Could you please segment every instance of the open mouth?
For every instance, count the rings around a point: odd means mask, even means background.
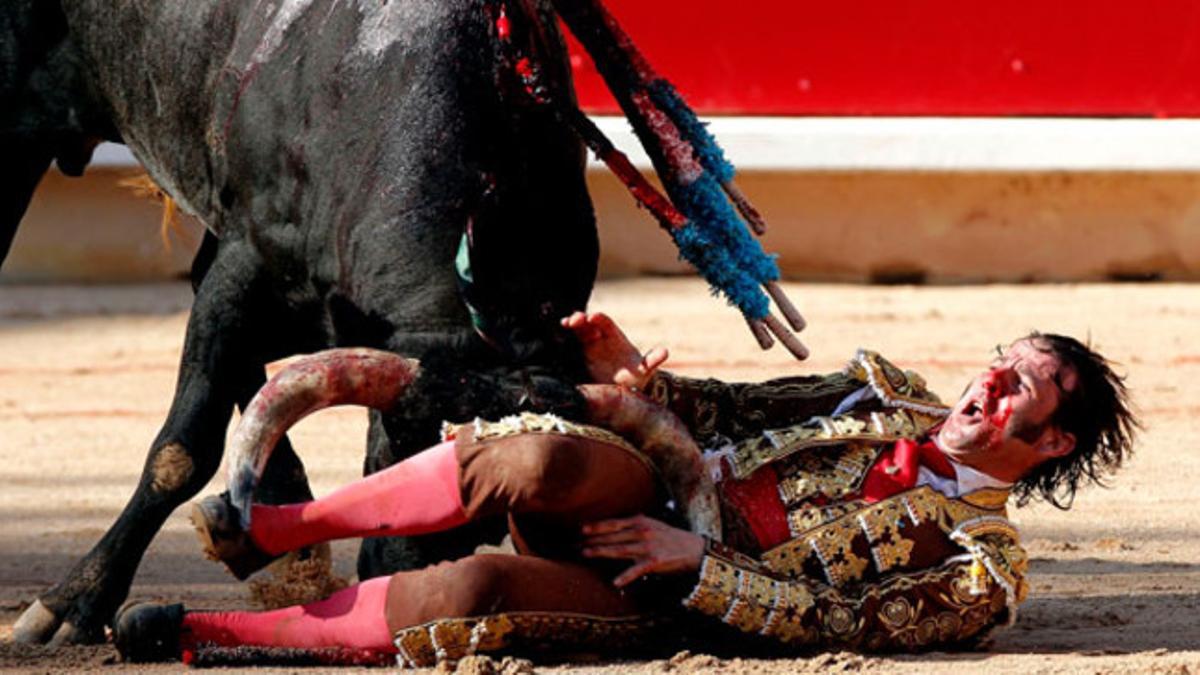
[[[962,415],[968,418],[972,421],[981,421],[984,415],[984,410],[978,401],[972,400],[962,409]]]

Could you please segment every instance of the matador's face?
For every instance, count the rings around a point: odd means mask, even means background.
[[[1033,339],[1014,342],[993,362],[988,370],[974,378],[936,435],[938,444],[950,458],[1002,480],[1015,481],[1042,461],[1069,452],[1074,446],[1074,438],[1049,422],[1064,393],[1075,387],[1075,372],[1062,365],[1055,355],[1042,349]]]

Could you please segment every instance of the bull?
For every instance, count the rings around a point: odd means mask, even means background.
[[[508,384],[488,389],[490,398],[458,403],[478,409],[535,407],[561,383],[583,379],[579,349],[556,320],[587,305],[599,258],[596,225],[584,180],[585,143],[609,163],[707,276],[739,305],[764,346],[774,334],[801,357],[804,349],[767,309],[763,286],[797,330],[803,325],[773,283],[779,272],[738,233],[703,226],[733,213],[711,197],[717,184],[752,225],[760,220],[731,182],[732,174],[674,91],[665,87],[596,0],[284,0],[160,2],[153,0],[7,0],[0,8],[0,179],[0,261],[6,253],[37,183],[52,162],[70,176],[82,173],[99,141],[124,142],[170,196],[208,228],[191,270],[195,293],[170,412],[150,449],[135,492],[113,526],[61,582],[40,596],[14,626],[15,640],[56,644],[99,641],[150,542],[171,511],[198,492],[218,468],[233,406],[244,406],[265,381],[264,364],[291,354],[345,346],[372,347],[436,362],[468,363]],[[663,178],[666,196],[647,184],[576,109],[557,12],[593,55]],[[422,420],[371,417],[366,470],[375,470],[430,442],[441,409],[429,409]],[[311,498],[303,467],[285,436],[279,440],[255,497],[273,503]],[[410,545],[411,561],[460,555],[474,540],[462,536]]]

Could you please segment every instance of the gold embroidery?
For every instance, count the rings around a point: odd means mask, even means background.
[[[972,591],[977,595],[987,590],[985,582],[989,579],[1003,587],[1011,604],[1022,602],[1028,593],[1028,585],[1024,578],[1028,565],[1027,553],[1019,546],[1015,529],[1005,520],[997,516],[985,516],[962,523],[949,535],[954,541],[968,550],[974,558]]]
[[[773,554],[780,548],[791,545],[799,546],[805,544],[815,552],[826,574],[827,580],[832,586],[840,586],[860,579],[867,566],[867,561],[852,553],[853,542],[859,531],[857,523],[849,513],[840,519],[814,530],[804,537],[784,544],[772,551],[768,551],[764,558],[774,571],[785,573],[792,577],[803,573],[801,568],[782,570],[776,567],[779,561]],[[801,558],[797,561],[802,563],[805,559]]]
[[[939,421],[924,416],[916,415],[908,411],[895,411],[890,413],[878,412],[871,413],[870,417],[874,432],[880,436],[891,439],[916,437]]]
[[[868,422],[849,415],[835,417],[820,418],[826,430],[826,433],[832,436],[854,436],[862,434],[868,430]]]
[[[768,611],[776,594],[774,582],[768,578],[751,572],[741,572],[739,576],[736,601],[735,599],[723,621],[746,632],[758,632],[766,626]]]
[[[419,628],[399,630],[395,636],[394,643],[398,650],[398,659],[404,666],[413,667],[430,664],[435,664],[438,660],[429,631]]]
[[[856,500],[822,506],[804,505],[789,511],[788,516],[789,530],[794,537],[798,537],[817,527],[821,526],[847,514],[864,508],[863,502]]]
[[[907,597],[898,593],[898,587],[889,588],[889,599],[883,603],[876,615],[883,631],[870,637],[868,643],[880,647],[889,643],[911,648],[930,644],[936,641],[947,642],[970,637],[987,625],[1002,608],[994,607],[992,599],[958,591],[966,585],[966,566],[959,565],[942,575],[942,585],[951,589],[953,594],[937,593],[935,607],[928,608],[923,600],[917,600],[915,604]]]
[[[897,535],[893,535],[896,539],[890,542],[882,542],[875,545],[872,550],[878,571],[884,573],[896,567],[906,565],[909,561],[915,542]]]
[[[975,601],[980,594],[976,589],[969,566],[967,573],[955,577],[952,581],[949,586],[952,596],[942,596],[943,602],[947,604],[969,604]]]
[[[737,568],[727,562],[706,554],[702,563],[699,581],[693,592],[683,600],[683,606],[711,615],[723,616],[727,612],[731,603],[735,597],[738,583],[738,575]]]
[[[836,637],[844,639],[850,634],[858,632],[862,626],[862,621],[851,608],[844,605],[832,605],[825,613],[825,624],[829,631]]]
[[[810,555],[814,555],[815,551],[809,543],[807,537],[796,537],[770,550],[763,555],[763,561],[772,573],[792,578],[802,577],[805,573],[804,566]]]
[[[905,519],[911,520],[913,516],[909,511],[909,504],[901,494],[866,507],[857,513],[857,517],[861,530],[865,534],[868,543],[874,543],[897,531]]]
[[[925,380],[912,371],[902,371],[875,352],[860,349],[846,367],[846,372],[857,379],[868,383],[882,402],[890,406],[909,407],[915,410],[922,410],[943,416],[948,413],[948,409],[941,404],[937,396],[927,390]]]
[[[869,562],[852,552],[853,535],[848,535],[843,528],[833,529],[825,529],[820,538],[810,538],[811,545],[817,554],[826,574],[829,584],[839,587],[861,580]],[[851,521],[842,521],[849,525]]]
[[[919,645],[923,646],[928,644],[937,638],[937,624],[935,619],[931,618],[927,618],[917,624],[915,632],[915,642]]]
[[[473,621],[442,621],[431,624],[427,629],[438,660],[455,659],[481,651],[493,651],[504,646],[514,628],[512,618],[506,615],[485,616]]]
[[[548,433],[584,437],[619,446],[639,454],[637,450],[624,439],[616,434],[603,428],[580,424],[568,421],[551,414],[538,414],[527,412],[522,412],[496,421],[477,419],[472,423],[474,430],[474,439],[480,441],[507,437],[524,433]],[[443,440],[451,440],[457,438],[466,424],[455,425],[444,423],[442,431]]]
[[[984,516],[958,523],[956,530],[962,534],[974,538],[987,537],[991,535],[997,535],[1009,539],[1020,539],[1017,530],[1008,520],[1000,516]]]
[[[765,431],[761,435],[741,441],[734,446],[731,462],[734,478],[743,479],[762,466],[791,456],[803,450],[865,441],[877,453],[879,444],[904,438],[917,438],[941,421],[945,414],[931,414],[905,409],[895,409],[884,413],[853,413],[836,417],[816,417],[800,425]]]
[[[807,501],[818,495],[834,500],[858,489],[870,468],[876,460],[881,449],[880,445],[854,443],[831,448],[816,450],[791,457],[781,469],[779,492],[785,506]]]
[[[815,601],[811,593],[801,585],[778,582],[776,586],[776,596],[765,625],[761,631],[762,635],[774,637],[788,643],[805,644],[815,642],[818,636],[817,629],[806,622],[806,618]]]
[[[985,510],[959,500],[948,498],[924,486],[858,509],[852,509],[833,520],[811,529],[765,553],[762,559],[773,572],[789,576],[800,576],[810,555],[815,553],[825,569],[830,583],[836,586],[859,580],[867,562],[852,553],[857,541],[862,541],[857,550],[872,549],[880,573],[906,563],[913,546],[902,534],[903,529],[926,522],[934,522],[945,533],[967,548],[985,534],[994,535],[998,541],[1011,542],[1012,556],[1022,556],[1016,531],[1004,517],[1004,511]],[[1008,568],[1021,562],[1014,557],[1009,563],[1010,553],[994,556]],[[1020,569],[1011,574],[1015,578],[1025,571]]]
[[[994,510],[999,510],[1004,508],[1010,495],[1010,491],[1005,489],[983,489],[961,496],[960,499],[974,506],[985,509]]]
[[[901,532],[907,520],[911,526],[915,526],[914,517],[921,517],[911,510],[911,504],[907,499],[903,498],[882,501],[876,508],[864,509],[858,519],[868,542],[871,546],[872,556],[875,562],[877,571],[881,574],[908,563],[915,544],[912,540],[903,536]]]
[[[937,618],[937,622],[941,640],[948,641],[954,639],[961,629],[962,625],[962,618],[954,612],[950,611],[942,611]]]
[[[882,623],[887,627],[894,630],[909,624],[917,617],[917,611],[905,597],[901,596],[884,603],[878,615]]]
[[[579,614],[540,612],[513,612],[479,617],[441,619],[397,631],[394,640],[402,664],[411,667],[431,667],[442,661],[452,663],[472,654],[499,650],[519,645],[534,648],[551,646],[618,649],[627,645],[645,644],[654,635],[657,622],[653,619],[641,617],[607,618]]]
[[[1004,594],[995,592],[982,596],[968,592],[969,564],[953,563],[934,570],[895,576],[882,584],[866,586],[855,595],[847,596],[834,587],[814,592],[805,581],[774,581],[746,570],[731,573],[743,578],[736,588],[735,610],[725,613],[704,612],[745,630],[776,638],[789,644],[838,643],[859,644],[881,648],[889,644],[907,647],[922,646],[938,640],[947,642],[967,638],[993,622],[1004,610]],[[766,603],[770,608],[765,623],[760,625],[758,607]],[[861,635],[868,626],[868,617],[874,627],[869,635]],[[912,594],[913,589],[929,590]],[[757,577],[755,582],[745,577]]]
[[[787,515],[789,528],[790,533],[794,536],[799,536],[800,534],[823,524],[827,521],[822,507],[806,505],[790,510]]]
[[[841,441],[824,438],[824,429],[815,426],[811,427],[798,426],[785,429],[766,431],[762,435],[739,442],[735,445],[730,459],[733,478],[742,479],[748,476],[760,467],[800,449],[825,445],[835,445]]]

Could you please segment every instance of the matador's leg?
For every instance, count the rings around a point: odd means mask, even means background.
[[[628,447],[592,438],[551,433],[525,433],[479,441],[467,437],[438,445],[377,473],[351,483],[318,500],[280,506],[254,504],[249,535],[251,542],[266,554],[275,555],[315,543],[337,539],[372,536],[413,535],[449,529],[476,518],[507,513],[517,516],[531,516],[550,525],[574,525],[592,520],[633,515],[655,509],[659,497],[654,471],[646,460]],[[202,537],[218,557],[225,558],[217,541],[233,539],[237,533],[222,531],[237,521],[224,511],[229,505],[218,498],[209,498],[197,506],[197,521]]]
[[[527,556],[503,555],[475,555],[460,560],[363,582],[316,603],[264,612],[185,612],[181,606],[135,605],[121,612],[114,623],[114,644],[128,661],[155,661],[181,657],[182,651],[211,645],[227,647],[248,646],[346,650],[350,652],[395,653],[393,638],[398,632],[433,621],[511,612],[566,613],[574,617],[633,618],[641,612],[632,596],[619,592],[596,571],[581,565]]]

